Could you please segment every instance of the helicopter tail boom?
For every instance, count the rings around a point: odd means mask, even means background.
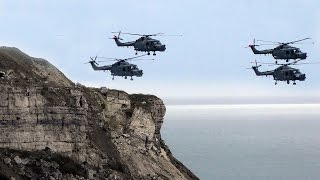
[[[254,54],[272,54],[273,50],[272,49],[262,50],[261,51],[256,49],[256,47],[255,49],[256,45],[250,45],[249,47],[251,48]]]
[[[257,76],[269,76],[270,74],[270,76],[274,74],[274,71],[267,71],[261,72],[258,70],[259,69],[257,68],[261,66],[254,66],[252,68]]]
[[[119,40],[119,37],[115,36],[111,39],[114,39],[118,47],[119,46],[134,46],[135,42],[126,42],[124,43]]]
[[[102,67],[97,66],[95,61],[91,61],[88,63],[90,63],[92,67],[95,71],[104,70],[111,70],[111,66],[100,66]]]

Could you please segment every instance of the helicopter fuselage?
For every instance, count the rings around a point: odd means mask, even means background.
[[[270,54],[275,58],[273,59],[288,60],[292,59],[294,60],[299,59],[303,60],[307,58],[307,53],[304,53],[298,48],[287,45],[280,45],[277,47],[273,49],[259,50],[256,49],[254,45],[249,46],[252,50],[254,54]]]
[[[137,52],[138,51],[148,52],[153,51],[153,52],[158,51],[162,52],[166,50],[166,46],[161,44],[162,43],[158,40],[148,37],[142,37],[135,41],[134,48]]]
[[[276,81],[287,81],[289,84],[289,81],[304,81],[306,78],[305,74],[302,74],[299,69],[292,68],[286,65],[282,65],[274,70],[261,72],[258,70],[258,66],[253,66],[252,68],[255,72],[257,76],[273,76],[273,79]]]
[[[95,61],[91,61],[89,62],[94,70],[98,71],[99,70],[106,71],[110,71],[112,76],[121,76],[126,78],[129,77],[132,79],[133,76],[140,77],[143,75],[143,70],[141,70],[136,66],[138,65],[131,64],[123,60],[121,60],[111,65],[105,66],[97,66]]]
[[[114,39],[117,45],[117,46],[128,47],[133,46],[135,51],[148,52],[148,56],[150,53],[150,52],[154,52],[154,56],[156,51],[162,52],[166,50],[166,46],[161,44],[162,43],[158,40],[145,36],[141,37],[135,41],[127,42],[121,42],[118,37],[115,36],[113,39]]]
[[[281,66],[276,69],[275,70],[273,76],[274,80],[279,81],[304,81],[306,78],[305,74],[302,74],[299,69],[292,68],[288,66]]]
[[[272,56],[276,59],[301,59],[303,60],[307,58],[307,53],[303,53],[299,48],[288,46],[290,45],[281,45],[273,49]]]
[[[128,76],[133,77],[131,76],[141,77],[143,75],[143,71],[138,69],[138,67],[136,65],[128,63],[129,62],[124,61],[120,61],[118,62],[113,64],[111,70],[111,75],[114,76],[119,76],[126,77]]]

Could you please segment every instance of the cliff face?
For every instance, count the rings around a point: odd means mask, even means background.
[[[104,88],[88,88],[81,85],[75,85],[53,66],[45,60],[30,57],[17,49],[2,47],[0,51],[0,154],[0,177],[7,178],[13,177],[17,179],[35,177],[41,178],[62,179],[70,178],[85,179],[198,179],[192,173],[171,155],[170,151],[161,139],[160,130],[165,112],[165,106],[159,98],[149,95],[130,95],[121,91]]]

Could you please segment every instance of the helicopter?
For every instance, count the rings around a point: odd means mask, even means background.
[[[252,45],[249,45],[254,54],[270,54],[277,60],[286,60],[286,62],[289,62],[289,60],[298,60],[296,59],[305,60],[307,57],[307,53],[301,51],[299,48],[290,46],[289,44],[293,44],[310,39],[312,38],[305,38],[303,39],[285,43],[279,42],[268,41],[260,40],[256,40],[258,41],[268,43],[272,43],[270,44],[264,44],[256,45],[255,42],[255,38]],[[261,46],[263,45],[278,45],[278,46],[272,49],[258,50],[257,51],[256,46]],[[279,61],[276,61],[276,65],[278,62]]]
[[[92,68],[96,71],[103,70],[101,71],[106,71],[106,70],[110,71],[112,76],[112,80],[114,80],[114,76],[121,76],[127,79],[127,77],[131,77],[130,81],[131,80],[133,80],[133,76],[140,77],[143,75],[143,70],[140,70],[137,66],[137,65],[126,62],[141,57],[146,55],[140,55],[142,56],[138,56],[130,58],[124,59],[108,58],[100,57],[96,56],[95,58],[91,57],[90,56],[91,61],[87,62],[91,64]],[[111,65],[103,66],[96,66],[99,65],[96,60],[98,59],[96,58],[109,59],[108,61],[118,61]],[[105,62],[106,60],[104,61],[97,61],[100,62]]]
[[[112,39],[116,42],[117,46],[122,47],[128,47],[133,46],[135,51],[136,51],[136,56],[138,53],[138,51],[145,52],[147,52],[147,55],[150,55],[150,52],[153,52],[154,57],[155,56],[157,51],[160,52],[164,52],[166,49],[166,45],[160,44],[162,43],[158,40],[151,38],[153,36],[182,36],[180,35],[165,35],[162,33],[151,34],[147,35],[130,33],[121,33],[124,34],[133,35],[137,36],[141,36],[141,37],[134,41],[126,42],[122,42],[119,40],[124,40],[120,38],[121,31],[117,32],[111,32],[114,33],[118,33],[118,36],[114,35]]]
[[[291,63],[285,64],[274,64],[270,63],[273,65],[280,65],[276,69],[268,71],[261,72],[257,69],[262,65],[258,65],[258,63],[257,61],[253,62],[251,62],[257,64],[254,66],[252,66],[252,68],[257,76],[273,76],[273,77],[275,81],[275,85],[277,85],[277,82],[280,81],[286,81],[288,85],[289,83],[290,85],[290,81],[293,81],[293,85],[297,85],[295,81],[305,81],[306,77],[305,74],[302,74],[299,69],[296,69],[289,66],[287,65],[298,65],[300,64],[295,64],[299,62],[300,61],[295,61]],[[266,64],[271,64],[269,63],[263,63]]]

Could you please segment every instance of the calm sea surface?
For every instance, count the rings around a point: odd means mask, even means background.
[[[227,180],[320,180],[320,105],[204,105],[186,106],[167,106],[167,112],[162,130],[162,136],[175,156],[197,175],[201,179],[207,180],[212,179]]]

